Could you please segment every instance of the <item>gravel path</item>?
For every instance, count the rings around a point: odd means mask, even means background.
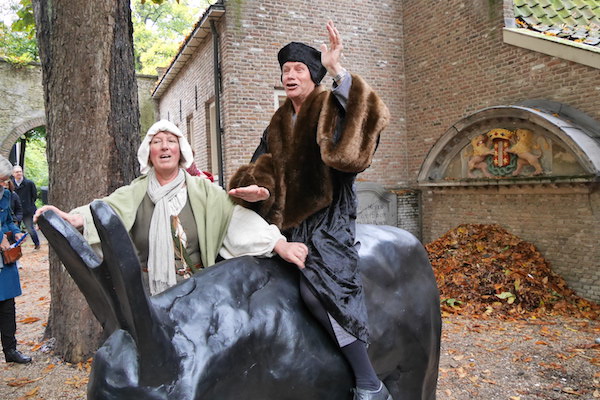
[[[480,319],[444,314],[442,347],[437,398],[443,400],[466,400],[477,399],[496,400],[581,399],[600,399],[600,344],[595,344],[595,339],[600,337],[600,322],[567,318],[509,320]],[[30,365],[6,364],[0,357],[0,400],[51,400],[66,400],[85,399],[89,363],[74,365],[66,363],[51,353],[49,343],[42,340],[49,304],[47,244],[43,243],[41,250],[35,251],[30,243],[25,246],[22,260],[21,279],[24,294],[17,298],[17,317],[19,349],[35,359]]]

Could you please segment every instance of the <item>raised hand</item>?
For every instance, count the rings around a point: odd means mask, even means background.
[[[77,229],[81,229],[84,224],[84,219],[82,215],[76,214],[70,214],[63,211],[54,206],[50,205],[44,205],[38,209],[35,213],[33,219],[36,223],[41,214],[48,210],[52,210],[59,216],[72,225]]]
[[[329,20],[326,26],[329,38],[329,47],[325,44],[320,45],[321,55],[321,61],[323,65],[327,70],[330,75],[334,76],[340,73],[342,70],[341,60],[343,47],[341,36],[331,20]]]

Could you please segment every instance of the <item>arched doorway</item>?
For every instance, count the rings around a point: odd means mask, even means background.
[[[46,133],[45,129],[46,121],[44,116],[33,116],[12,129],[3,139],[0,145],[1,154],[10,160],[13,165],[20,165],[23,169],[25,176],[34,182],[38,191],[38,201],[35,203],[39,206],[43,203],[47,203],[48,181],[48,167],[46,155]]]

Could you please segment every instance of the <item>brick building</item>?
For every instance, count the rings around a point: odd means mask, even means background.
[[[268,0],[247,2],[219,1],[206,11],[153,91],[160,116],[174,122],[191,138],[198,166],[219,175],[223,181],[249,159],[283,94],[276,51],[291,40],[302,41],[317,47],[326,40],[325,22],[333,18],[344,40],[345,67],[364,78],[376,89],[391,110],[392,122],[384,133],[370,169],[359,176],[363,180],[378,182],[398,195],[398,225],[409,229],[427,243],[461,223],[498,223],[520,237],[535,244],[558,272],[582,295],[600,302],[600,250],[597,245],[600,234],[600,195],[598,191],[600,164],[600,35],[600,8],[594,1],[566,2],[562,8],[555,3],[529,0],[367,1],[339,1],[327,3],[292,0],[285,2]],[[572,32],[564,32],[565,23],[573,26]],[[215,93],[215,81],[221,89]],[[406,221],[418,222],[407,227]]]

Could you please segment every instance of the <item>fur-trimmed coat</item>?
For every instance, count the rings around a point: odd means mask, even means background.
[[[294,124],[292,103],[289,99],[276,111],[267,129],[268,153],[261,155],[254,163],[241,167],[230,180],[230,188],[242,187],[254,184],[267,188],[271,194],[270,198],[257,204],[248,203],[234,198],[239,203],[256,211],[268,221],[284,230],[296,226],[309,216],[330,204],[332,200],[333,186],[331,179],[331,168],[342,172],[359,173],[369,167],[382,130],[388,125],[389,111],[383,102],[363,79],[356,75],[352,75],[352,83],[343,126],[339,126],[340,106],[332,93],[319,85],[305,100]]]
[[[356,175],[370,165],[381,132],[388,123],[389,115],[387,108],[374,92],[360,77],[354,75],[341,83],[334,93],[319,86],[307,97],[294,121],[292,104],[288,99],[274,115],[250,164],[239,169],[232,179],[230,186],[237,187],[255,184],[268,188],[272,196],[264,202],[244,204],[257,211],[270,222],[281,226],[288,240],[306,243],[309,250],[302,274],[310,283],[327,311],[348,333],[364,341],[368,341],[367,315],[358,264],[358,253],[355,240],[356,196],[353,186]]]

